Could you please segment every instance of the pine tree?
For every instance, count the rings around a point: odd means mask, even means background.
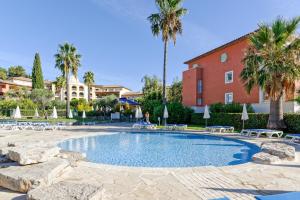
[[[38,53],[35,54],[34,64],[33,62],[32,77],[32,88],[35,89],[44,89],[44,82],[42,70],[41,65],[40,57]]]

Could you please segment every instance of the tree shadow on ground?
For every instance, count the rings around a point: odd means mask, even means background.
[[[218,188],[208,187],[210,188],[205,188],[207,189],[219,191],[228,192],[244,194],[255,195],[273,195],[285,193],[294,192],[296,191],[275,190],[267,190],[251,189],[236,189]]]

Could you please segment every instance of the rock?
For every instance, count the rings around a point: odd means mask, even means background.
[[[55,144],[49,145],[50,144],[43,142],[45,141],[34,141],[36,142],[26,143],[25,144],[21,142],[9,142],[1,147],[0,150],[0,155],[7,155],[9,150],[14,148],[17,147],[22,147],[26,148],[25,147],[29,148],[38,147],[52,146],[56,146]]]
[[[64,150],[60,150],[60,153],[56,156],[58,157],[66,159],[71,163],[71,166],[76,166],[76,163],[79,161],[86,161],[86,155],[82,153],[78,152],[68,151]]]
[[[45,162],[57,155],[59,152],[60,148],[55,146],[50,147],[48,146],[43,146],[45,147],[39,146],[35,147],[35,146],[23,146],[19,147],[15,147],[8,149],[7,157],[12,160],[17,162],[21,165],[27,165]]]
[[[255,154],[252,158],[252,159],[255,163],[264,164],[272,164],[276,163],[280,161],[280,158],[277,156],[272,155],[268,153],[262,152]]]
[[[87,184],[80,184],[68,182],[60,182],[47,187],[40,187],[32,190],[28,192],[27,197],[28,200],[59,200],[57,199],[64,200],[97,200],[101,199],[102,195],[102,188]]]
[[[7,155],[8,151],[10,148],[11,147],[2,147],[0,150],[0,155],[3,155],[1,156]]]
[[[65,172],[70,169],[70,165],[68,161],[64,159],[58,158],[54,158],[46,162],[38,164],[23,166],[12,166],[5,168],[0,169],[0,186],[14,191],[22,192],[26,192],[33,188],[40,186],[47,186],[53,183],[53,180],[61,175]]]
[[[272,155],[277,156],[281,159],[283,159],[293,161],[295,158],[295,147],[282,143],[263,143],[261,147],[261,150],[264,152],[268,153]]]

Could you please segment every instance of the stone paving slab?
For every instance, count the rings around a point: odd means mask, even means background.
[[[27,196],[27,200],[100,200],[102,197],[102,188],[87,184],[67,182],[60,182],[47,187],[40,187],[32,190],[28,192]]]
[[[60,148],[56,146],[23,146],[19,147],[13,147],[8,150],[7,157],[11,160],[18,162],[21,165],[27,165],[45,162],[57,155],[59,154],[59,152]]]
[[[40,186],[44,186],[53,183],[54,179],[61,175],[67,170],[69,166],[69,162],[67,160],[58,158],[54,158],[47,162],[39,164],[24,166],[12,166],[5,168],[0,169],[0,186],[15,191],[22,192],[26,192],[33,188]]]

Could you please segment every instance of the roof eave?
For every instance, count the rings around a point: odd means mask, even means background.
[[[212,53],[214,53],[214,52],[227,47],[237,42],[249,37],[249,36],[257,31],[256,29],[255,31],[251,32],[240,37],[229,42],[222,45],[211,50],[189,60],[184,62],[184,64],[189,64],[194,61],[204,57]]]

